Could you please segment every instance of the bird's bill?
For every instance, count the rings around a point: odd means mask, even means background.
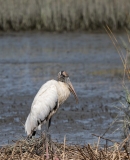
[[[78,98],[73,86],[68,77],[67,81],[67,85],[68,83],[70,91],[74,96],[75,97],[77,104],[78,102]]]

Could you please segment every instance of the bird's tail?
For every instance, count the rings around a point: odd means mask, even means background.
[[[30,114],[32,113],[30,113],[27,118],[26,122],[25,123],[25,131],[29,137],[36,135],[33,133],[36,133],[37,126],[37,122],[33,116]]]

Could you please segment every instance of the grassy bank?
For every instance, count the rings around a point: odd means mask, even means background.
[[[69,1],[63,0],[19,0],[21,1],[15,0],[0,0],[0,30],[6,31],[9,30],[19,31],[20,30],[30,30],[34,29],[38,30],[55,31],[62,31],[67,30],[65,31],[80,30],[94,30],[103,28],[104,23],[108,25],[113,29],[119,29],[125,27],[130,29],[130,0],[67,0]]]
[[[83,146],[75,145],[66,145],[64,139],[64,143],[60,144],[62,143],[52,142],[52,141],[48,143],[48,147],[46,147],[47,142],[46,144],[45,136],[42,135],[40,138],[35,138],[31,140],[22,140],[18,141],[14,144],[11,146],[6,146],[2,148],[0,148],[0,158],[1,160],[5,160],[9,159],[11,160],[20,159],[24,160],[28,159],[33,160],[44,160],[48,158],[48,159],[53,160],[67,160],[71,159],[76,160],[124,160],[129,159],[128,147],[126,144],[129,138],[128,136],[123,142],[119,143],[114,143],[114,145],[110,147],[106,146],[103,148],[100,147],[100,138],[98,138],[98,143],[93,146],[92,146],[88,144]],[[48,149],[48,153],[47,155],[47,151]]]

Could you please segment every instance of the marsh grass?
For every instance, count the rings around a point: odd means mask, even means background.
[[[9,30],[13,30],[17,31],[22,30],[32,30],[32,29],[48,31],[66,31],[83,30],[87,30],[102,29],[104,24],[108,24],[111,29],[119,29],[125,27],[130,29],[130,1],[128,0],[72,0],[30,0],[0,0],[0,30],[6,31]]]
[[[129,85],[125,83],[126,78],[127,78],[129,83],[130,81],[130,32],[126,29],[127,36],[128,40],[128,43],[127,43],[121,38],[122,45],[119,44],[119,42],[111,30],[108,26],[105,26],[105,29],[114,45],[119,55],[123,65],[124,71],[123,79],[122,84],[122,85],[124,89],[124,95],[125,101],[124,103],[120,102],[122,105],[121,107],[118,107],[119,112],[118,113],[115,121],[117,122],[121,122],[122,124],[122,126],[120,128],[120,132],[122,131],[124,137],[130,137],[130,90]],[[127,151],[130,152],[130,138],[127,142],[126,147]],[[119,128],[118,129],[119,131]]]
[[[81,146],[79,145],[66,145],[66,138],[64,138],[64,143],[51,142],[50,141],[48,147],[49,155],[49,159],[56,160],[67,160],[71,159],[76,160],[124,160],[130,158],[127,150],[126,149],[126,143],[130,137],[127,137],[123,142],[119,143],[114,143],[113,146],[109,147],[101,148],[100,145],[100,138],[99,136],[97,144],[93,146],[89,144]],[[17,159],[16,160],[20,159],[24,160],[28,159],[33,160],[45,160],[46,158],[45,137],[46,136],[42,135],[38,138],[35,138],[29,141],[24,139],[17,141],[12,145],[5,146],[1,148],[0,149],[0,160],[4,160],[8,159],[13,160]],[[52,143],[55,147],[56,148],[52,149]]]

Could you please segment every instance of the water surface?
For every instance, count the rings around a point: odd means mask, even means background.
[[[120,107],[124,99],[122,98],[124,95],[122,84],[123,71],[123,67],[119,56],[107,34],[101,33],[65,33],[61,34],[51,33],[10,33],[6,34],[0,34],[0,110],[0,126],[1,130],[0,135],[0,146],[8,143],[12,143],[12,141],[26,136],[24,129],[24,124],[27,116],[30,110],[31,104],[37,92],[43,83],[51,79],[57,79],[57,74],[60,70],[64,70],[69,73],[71,81],[73,84],[79,98],[79,104],[76,104],[74,97],[72,96],[64,103],[52,120],[52,124],[50,128],[50,133],[53,139],[62,142],[66,134],[67,142],[72,143],[77,143],[81,144],[88,143],[94,144],[93,143],[97,142],[97,137],[92,136],[92,134],[102,135],[106,130],[117,115],[118,111],[116,107]],[[116,141],[120,141],[122,135],[121,131],[116,132],[112,132],[121,125],[116,123],[105,135],[106,138],[114,139]],[[123,36],[123,34],[119,34],[118,36]],[[104,144],[104,141],[100,142]]]

